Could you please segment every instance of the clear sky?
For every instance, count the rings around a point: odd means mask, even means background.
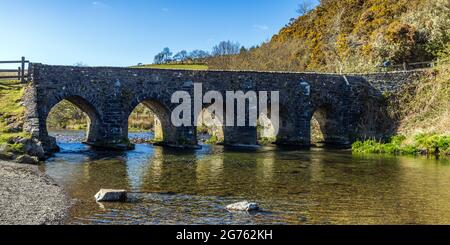
[[[0,60],[17,59],[23,55],[34,62],[53,64],[71,65],[80,62],[93,66],[127,66],[139,63],[152,63],[154,55],[165,47],[169,47],[173,51],[200,49],[210,51],[213,45],[223,40],[237,41],[245,46],[255,45],[267,40],[294,17],[298,15],[296,11],[298,4],[304,1],[316,2],[316,0],[1,0],[0,26],[2,35],[0,39]]]

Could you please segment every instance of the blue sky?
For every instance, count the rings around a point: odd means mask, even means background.
[[[172,51],[200,49],[210,51],[213,45],[223,40],[237,41],[246,46],[258,44],[268,39],[293,18],[297,16],[296,10],[299,3],[303,1],[317,2],[314,0],[147,0],[1,0],[0,24],[2,33],[0,40],[0,60],[16,59],[23,55],[34,62],[70,65],[80,62],[93,66],[127,66],[139,63],[151,63],[155,54],[165,47],[169,47]]]

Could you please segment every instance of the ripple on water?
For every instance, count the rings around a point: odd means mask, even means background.
[[[68,193],[78,200],[71,212],[69,223],[76,224],[450,224],[450,180],[450,165],[448,160],[437,161],[424,158],[372,156],[353,156],[348,151],[328,150],[282,150],[274,148],[239,150],[208,146],[198,150],[165,149],[148,145],[138,145],[134,151],[119,153],[95,151],[80,143],[60,143],[62,151],[40,168],[67,188]],[[131,190],[142,194],[131,194],[133,201],[122,204],[97,204],[92,196],[101,188],[114,188]],[[250,213],[231,213],[225,210],[226,205],[245,200],[258,202],[264,212]]]

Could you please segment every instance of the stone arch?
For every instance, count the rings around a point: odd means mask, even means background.
[[[323,104],[315,109],[312,113],[310,123],[311,144],[314,145],[325,144],[327,141],[328,136],[329,138],[331,124],[333,123],[330,117],[330,115],[332,108],[330,104]]]
[[[279,145],[304,145],[303,133],[301,129],[301,120],[298,120],[297,112],[299,111],[296,106],[292,105],[288,105],[284,103],[280,103],[279,108],[278,129],[277,131],[274,123],[277,123],[273,119],[270,105],[265,112],[260,112],[258,119],[258,143],[263,144],[273,143]]]
[[[342,106],[338,104],[333,104],[329,102],[324,102],[324,103],[314,106],[310,112],[308,119],[309,119],[310,135],[310,142],[313,144],[319,144],[327,146],[332,146],[345,145],[349,144],[348,135],[347,125],[345,125],[345,119],[346,113]],[[314,139],[313,134],[315,129],[317,133],[321,134],[318,138]]]
[[[88,121],[87,135],[84,143],[90,144],[94,144],[102,140],[102,121],[101,116],[96,106],[94,105],[95,103],[79,95],[63,94],[65,95],[56,96],[49,100],[45,109],[43,119],[43,124],[40,130],[41,134],[41,137],[45,138],[44,140],[46,148],[48,148],[48,152],[55,152],[59,150],[59,148],[56,144],[56,140],[48,135],[47,124],[47,119],[52,109],[58,104],[64,100],[68,101],[77,107],[87,115],[89,120]]]
[[[171,109],[158,99],[154,97],[150,97],[139,101],[134,101],[130,107],[127,113],[126,120],[126,124],[123,128],[127,131],[126,133],[128,136],[128,119],[135,108],[140,104],[142,104],[153,112],[155,120],[154,123],[155,142],[163,142],[173,144],[176,142],[176,136],[173,131],[177,130],[172,126],[171,119]]]
[[[212,144],[216,144],[223,143],[225,135],[224,134],[224,124],[225,126],[224,118],[221,117],[221,115],[216,115],[211,108],[212,104],[203,104],[202,110],[198,116],[197,125],[197,131],[207,131],[207,133],[211,138],[206,141]]]
[[[127,138],[128,134],[128,118],[136,107],[141,103],[148,107],[155,115],[158,119],[160,124],[160,131],[157,135],[161,138],[156,144],[173,147],[184,147],[189,148],[197,145],[197,137],[194,125],[190,127],[175,127],[171,121],[172,112],[176,105],[171,103],[169,95],[160,93],[153,92],[153,93],[137,95],[131,102],[127,101],[124,101],[125,106],[125,115],[122,127]]]
[[[282,111],[283,106],[280,105],[280,110],[278,124],[278,132],[277,132],[274,119],[272,114],[271,107],[269,104],[265,111],[259,111],[257,122],[257,139],[259,144],[269,144],[276,143],[280,132],[282,120],[281,118],[282,116],[281,109]]]
[[[270,144],[276,142],[276,139],[278,135],[278,133],[275,128],[274,124],[271,119],[270,113],[260,113],[258,119],[257,131],[258,135],[258,143],[261,144]]]

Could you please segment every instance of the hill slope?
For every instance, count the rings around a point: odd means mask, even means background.
[[[450,1],[444,0],[322,0],[320,5],[315,9],[304,15],[292,21],[267,43],[263,44],[258,48],[243,52],[236,56],[217,57],[209,60],[208,64],[211,69],[236,69],[309,71],[348,72],[375,71],[380,64],[386,61],[396,64],[435,60],[445,50],[450,42]]]

